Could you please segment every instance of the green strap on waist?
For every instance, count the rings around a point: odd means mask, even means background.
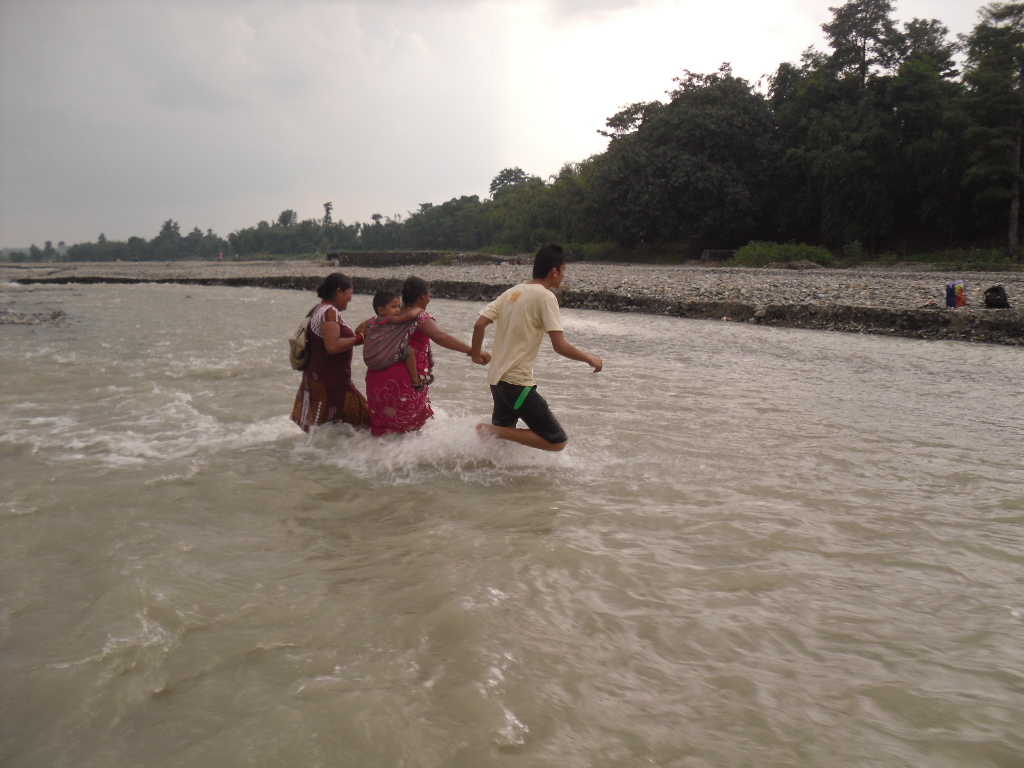
[[[518,411],[521,407],[525,401],[533,386],[526,386],[522,391],[518,397],[514,405],[514,410]]]

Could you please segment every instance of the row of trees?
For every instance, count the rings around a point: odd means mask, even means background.
[[[807,50],[799,63],[783,63],[760,87],[734,75],[727,63],[710,75],[686,71],[664,101],[637,102],[610,117],[601,133],[609,139],[605,152],[566,166],[547,181],[512,167],[493,179],[487,199],[466,195],[438,205],[425,203],[405,218],[374,215],[370,224],[334,222],[327,202],[324,218],[299,221],[294,210],[222,238],[196,229],[184,237],[170,220],[154,240],[72,245],[68,259],[162,259],[322,252],[330,247],[353,250],[502,248],[522,253],[544,241],[685,247],[691,250],[737,247],[752,239],[803,242],[841,248],[910,250],[1000,242],[1016,249],[1019,239],[1022,137],[1024,133],[1024,3],[1000,2],[981,7],[975,29],[954,41],[939,20],[894,21],[891,0],[853,0],[832,10],[832,20],[824,25],[829,51]]]
[[[461,198],[439,206],[424,205],[404,223],[410,243],[442,242],[447,247],[470,247],[475,243],[506,244],[522,249],[551,237],[570,242],[609,241],[623,245],[684,243],[695,247],[735,247],[751,239],[808,242],[830,247],[906,250],[998,242],[1016,249],[1019,241],[1022,125],[1024,114],[1024,3],[996,3],[981,8],[975,29],[955,43],[939,20],[893,21],[890,0],[855,0],[833,10],[833,19],[823,26],[831,51],[807,50],[799,64],[782,63],[762,91],[732,73],[727,64],[713,74],[684,73],[666,101],[632,103],[606,122],[607,151],[566,167],[548,182],[506,171],[495,180],[490,201]]]
[[[205,234],[196,227],[187,235],[181,235],[179,224],[171,219],[163,223],[159,235],[148,241],[140,237],[131,237],[126,241],[109,240],[101,233],[96,243],[85,243],[72,245],[67,250],[64,258],[70,261],[165,261],[196,259],[215,259],[225,252],[226,242],[209,229]]]
[[[331,203],[325,203],[325,218],[299,221],[295,211],[290,209],[282,212],[273,224],[263,220],[255,226],[232,232],[225,240],[209,230],[205,233],[196,228],[186,235],[181,235],[179,223],[171,219],[164,222],[158,235],[149,241],[133,236],[126,241],[110,241],[102,233],[96,242],[76,244],[67,248],[62,257],[70,261],[142,261],[213,260],[240,256],[311,254],[335,248],[346,250],[389,250],[404,247],[400,221],[374,214],[371,223],[347,225],[330,220]],[[60,254],[48,245],[43,251],[34,246],[26,256],[36,261],[56,260]],[[25,255],[11,255],[14,260],[24,259]]]
[[[345,250],[391,250],[403,247],[401,217],[387,218],[375,213],[368,224],[358,223],[347,225],[342,221],[334,222],[331,215],[332,203],[324,203],[325,218],[299,221],[294,210],[283,211],[273,225],[263,220],[256,226],[236,231],[228,236],[230,250],[242,254],[305,254],[325,251],[330,248]]]
[[[0,258],[17,263],[26,261],[53,261],[63,257],[67,250],[67,246],[62,240],[55,248],[52,241],[45,241],[44,248],[40,248],[34,244],[28,249],[1,249]]]

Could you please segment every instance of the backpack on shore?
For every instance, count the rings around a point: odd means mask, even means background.
[[[987,289],[984,293],[984,303],[987,308],[998,308],[1007,309],[1010,307],[1007,294],[1005,288],[1001,285],[996,285]]]

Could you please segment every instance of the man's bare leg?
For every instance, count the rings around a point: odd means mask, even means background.
[[[551,443],[530,429],[511,428],[481,423],[477,423],[476,430],[481,436],[486,432],[490,433],[501,439],[517,443],[541,450],[554,451],[560,451],[568,444],[564,441],[559,443]]]

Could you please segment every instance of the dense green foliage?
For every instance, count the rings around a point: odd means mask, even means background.
[[[211,231],[204,234],[196,227],[187,235],[181,236],[179,224],[171,219],[163,223],[160,233],[149,242],[137,236],[124,241],[109,241],[101,234],[96,243],[73,244],[67,251],[64,258],[70,261],[168,261],[186,259],[214,259],[224,251],[225,242]]]
[[[782,244],[758,241],[752,241],[736,251],[726,264],[738,266],[760,267],[775,263],[788,263],[802,261],[807,261],[823,266],[832,266],[835,262],[835,258],[831,252],[821,246],[811,246],[804,244]]]
[[[758,241],[740,260],[773,250],[766,243],[808,243],[775,250],[782,254],[813,245],[818,262],[825,248],[849,260],[887,253],[1004,247],[1015,254],[1019,239],[1022,127],[1024,115],[1024,3],[999,2],[982,7],[974,31],[954,42],[939,20],[895,21],[891,0],[849,0],[824,25],[829,51],[807,50],[799,63],[782,63],[761,89],[734,75],[727,63],[710,75],[685,72],[665,101],[632,103],[606,121],[607,150],[578,163],[569,163],[547,181],[517,168],[502,169],[491,182],[487,199],[466,195],[440,204],[424,203],[404,219],[374,215],[370,224],[334,222],[327,202],[324,219],[300,221],[293,210],[220,239],[211,232],[180,235],[176,222],[168,221],[155,239],[75,245],[67,251],[70,259],[161,259],[321,253],[332,247],[344,250],[439,249],[523,253],[550,239],[570,244],[570,253],[597,257],[657,250],[693,257],[705,249],[732,249]]]

